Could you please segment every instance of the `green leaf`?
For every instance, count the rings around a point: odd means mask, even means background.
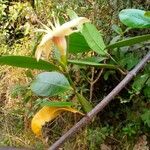
[[[140,91],[144,86],[144,85],[149,77],[149,74],[143,74],[145,75],[141,75],[136,77],[134,82],[132,86],[132,89],[136,91],[136,92],[140,92]]]
[[[42,72],[44,73],[40,73],[32,83],[31,86],[31,90],[36,94],[40,96],[55,96],[61,93],[65,92],[69,90],[71,90],[70,84],[69,83],[66,77],[62,74],[58,72]]]
[[[150,86],[145,86],[144,90],[143,91],[145,97],[150,98]]]
[[[0,65],[6,65],[18,67],[24,68],[35,69],[49,71],[55,70],[59,70],[59,68],[53,64],[46,61],[40,60],[37,62],[38,61],[34,58],[23,56],[1,56],[0,59]]]
[[[117,34],[122,35],[123,33],[122,29],[118,26],[115,24],[111,26],[113,27],[112,28]]]
[[[150,34],[146,34],[148,35],[143,35],[130,38],[126,38],[123,40],[117,42],[113,44],[108,45],[106,48],[108,49],[108,48],[112,49],[126,46],[129,46],[139,43],[150,40]]]
[[[126,67],[128,71],[129,70],[131,69],[139,62],[139,58],[136,54],[132,53],[128,53],[124,55],[123,54],[122,59],[120,56],[120,61],[117,62],[123,67]]]
[[[82,34],[84,37],[90,48],[97,53],[101,55],[106,55],[107,52],[106,51],[105,47],[106,47],[104,43],[103,39],[101,35],[94,25],[90,23],[86,23],[83,25]]]
[[[144,70],[146,74],[147,73],[150,74],[150,63],[149,63],[145,66]]]
[[[119,18],[122,23],[129,27],[134,28],[150,28],[150,18],[144,15],[145,13],[145,11],[137,9],[126,9],[122,10],[119,14]]]
[[[141,118],[145,125],[146,124],[150,129],[150,110],[148,109],[144,110],[146,111],[141,115]]]
[[[121,36],[119,35],[114,37],[113,37],[110,42],[109,45],[113,44],[120,40],[121,38]]]
[[[100,68],[105,68],[114,69],[118,69],[118,67],[114,65],[110,64],[105,64],[93,62],[88,61],[76,60],[68,60],[68,62],[76,65],[85,66],[92,66]]]
[[[107,57],[104,57],[100,56],[102,57],[96,56],[90,56],[92,57],[87,57],[82,59],[82,61],[85,61],[98,63],[103,61],[107,59]]]
[[[78,17],[78,16],[73,10],[69,9],[67,9],[67,14],[69,15],[70,19],[73,19]]]
[[[57,101],[51,102],[47,100],[41,100],[41,101],[40,105],[43,106],[57,107],[69,107],[73,106],[73,103],[71,102],[61,102]]]
[[[71,34],[68,38],[69,44],[68,43],[69,47],[68,50],[70,51],[68,52],[75,54],[84,52],[88,52],[90,49],[90,48],[87,43],[83,36],[83,35],[80,34],[82,33],[75,33]]]
[[[150,18],[150,11],[146,11],[144,15],[145,16]]]
[[[149,76],[149,79],[146,81],[146,85],[149,87],[150,87],[150,76]],[[150,92],[149,93],[150,94]],[[150,74],[149,74],[150,75]]]
[[[85,112],[87,112],[91,111],[93,107],[92,106],[90,102],[84,98],[81,94],[77,93],[76,94],[76,95],[78,99],[78,100],[82,106]]]

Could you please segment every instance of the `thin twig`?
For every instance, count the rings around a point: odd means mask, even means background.
[[[102,74],[104,69],[100,70],[100,71],[98,75],[94,81],[93,80],[93,84],[94,84],[98,81]]]
[[[95,68],[93,66],[91,70],[92,75],[90,81],[90,99],[89,97],[90,101],[91,102],[93,94],[93,84],[94,86],[93,82],[94,78]]]
[[[76,133],[83,127],[91,122],[93,118],[94,117],[108,105],[111,100],[113,100],[113,99],[126,85],[130,82],[132,78],[136,76],[140,69],[142,69],[147,62],[149,59],[150,61],[150,51],[136,66],[135,68],[131,70],[121,82],[106,96],[101,102],[84,117],[77,123],[67,132],[58,140],[47,150],[57,150],[65,141]]]
[[[100,73],[99,71],[98,75],[94,81],[94,75],[95,71],[93,67],[92,70],[92,75],[90,83],[90,103],[93,97],[93,90],[94,84],[98,81],[102,74],[104,69],[100,70]]]

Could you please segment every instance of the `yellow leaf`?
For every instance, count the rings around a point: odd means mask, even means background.
[[[31,122],[31,128],[34,133],[38,136],[41,136],[42,134],[41,130],[43,125],[47,122],[49,122],[58,116],[61,112],[66,111],[68,111],[74,113],[78,113],[82,115],[84,114],[82,113],[77,110],[70,107],[52,107],[44,106],[43,108],[36,113]]]

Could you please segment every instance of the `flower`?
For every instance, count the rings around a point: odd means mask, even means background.
[[[78,17],[74,19],[72,19],[72,20],[61,25],[60,25],[59,21],[54,19],[54,25],[50,22],[49,21],[50,28],[42,23],[40,22],[44,28],[45,29],[38,29],[37,31],[46,33],[43,37],[40,43],[37,48],[36,53],[35,51],[35,56],[38,62],[39,58],[40,59],[42,52],[44,52],[46,56],[47,57],[48,57],[52,49],[52,46],[53,44],[59,49],[61,56],[66,56],[67,44],[65,36],[67,36],[75,32],[77,32],[79,31],[78,27],[85,23],[90,21],[87,18],[83,17]],[[78,29],[72,29],[76,27]]]

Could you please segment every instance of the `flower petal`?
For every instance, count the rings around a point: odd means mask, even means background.
[[[53,34],[56,36],[62,36],[60,37],[64,36],[67,36],[75,32],[73,31],[75,30],[73,30],[69,28],[67,29],[63,29],[62,31],[58,30]]]
[[[64,55],[65,57],[67,48],[67,43],[65,37],[53,37],[53,39],[52,40],[57,47],[60,51],[61,55]]]
[[[52,107],[44,106],[40,111],[36,113],[31,122],[31,126],[32,130],[37,136],[41,136],[42,134],[41,130],[43,125],[47,122],[48,122],[54,119],[55,118],[64,111],[68,111],[73,113],[77,113],[83,115],[82,113],[77,110],[70,107]]]
[[[54,17],[53,18],[55,27],[58,28],[56,27],[60,27],[59,19]]]
[[[35,52],[35,56],[37,60],[38,62],[42,54],[42,50],[43,52],[42,48],[38,47]]]
[[[79,26],[81,26],[83,23],[90,22],[90,20],[84,17],[79,17],[77,18],[76,18],[70,21],[65,23],[59,27],[55,29],[53,34],[55,35],[53,36],[64,36],[72,34],[74,32],[76,32],[76,29],[75,31],[71,29],[71,28]]]
[[[83,23],[90,22],[90,20],[84,17],[77,17],[79,18],[75,18],[70,21],[63,24],[62,27],[63,28],[70,28],[82,25]]]
[[[47,58],[48,58],[49,55],[52,49],[52,35],[50,34],[46,34],[42,39],[41,43],[39,44],[35,53],[35,56],[38,62],[41,56],[43,51],[45,53]]]
[[[55,28],[55,27],[50,20],[49,22],[48,20],[48,23],[50,26],[53,31]]]
[[[52,30],[47,26],[40,21],[38,21],[47,31],[51,32]]]
[[[54,26],[50,21],[49,23],[51,27],[51,29],[42,23],[40,22],[43,26],[46,29],[41,29],[37,31],[43,32],[47,33],[46,34],[42,39],[41,43],[38,46],[35,54],[35,58],[36,57],[38,61],[39,60],[42,54],[43,51],[46,55],[48,57],[52,49],[52,40],[56,46],[57,46],[61,53],[61,55],[66,55],[67,44],[66,41],[65,36],[72,34],[73,32],[77,32],[79,31],[78,27],[84,23],[91,21],[84,17],[78,17],[68,22],[63,24],[64,25],[60,25],[58,19],[56,20],[54,17]],[[77,28],[77,30],[71,29],[75,27]]]
[[[51,34],[47,34],[43,36],[42,40],[39,45],[42,46],[49,42],[53,37],[53,35]]]

